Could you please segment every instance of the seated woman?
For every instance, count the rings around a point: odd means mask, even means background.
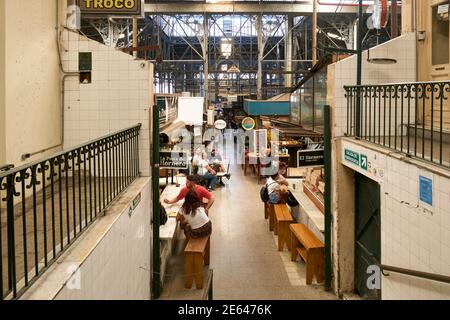
[[[212,232],[212,226],[211,222],[206,213],[202,202],[198,196],[194,189],[189,189],[186,195],[184,203],[179,212],[177,216],[177,221],[179,221],[181,227],[184,231],[187,239],[192,238],[200,238],[209,236]]]
[[[269,198],[269,204],[277,204],[286,202],[288,194],[288,183],[285,177],[282,175],[286,168],[286,164],[280,164],[278,168],[272,167],[272,172],[276,172],[270,176],[267,180],[266,185],[268,190]]]

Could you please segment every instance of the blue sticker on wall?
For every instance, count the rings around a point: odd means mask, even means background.
[[[420,201],[431,206],[433,205],[433,181],[430,179],[423,176],[419,176],[419,185]]]

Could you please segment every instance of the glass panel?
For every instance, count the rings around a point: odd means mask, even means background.
[[[326,83],[327,79],[327,68],[325,67],[314,76],[314,131],[319,133],[323,133],[323,120],[324,122],[323,113],[323,107],[327,102],[327,87]]]
[[[448,6],[446,11],[444,5],[439,5],[432,8],[432,64],[434,65],[449,64],[449,29]]]
[[[313,89],[314,83],[313,79],[309,79],[304,85],[301,90],[301,120],[302,120],[301,124],[304,128],[309,130],[313,130],[313,121],[314,123],[313,114],[313,107],[314,109],[313,100]]]

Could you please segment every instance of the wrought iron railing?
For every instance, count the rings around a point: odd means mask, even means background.
[[[139,151],[138,144],[141,124],[135,126],[59,153],[51,157],[19,167],[0,172],[0,281],[1,299],[15,299],[21,296],[43,273],[80,235],[99,215],[103,214],[110,205],[139,175]]]
[[[347,105],[347,113],[346,134],[361,139],[396,150],[409,156],[414,157],[446,167],[450,166],[450,81],[443,82],[431,82],[352,86],[345,86]]]

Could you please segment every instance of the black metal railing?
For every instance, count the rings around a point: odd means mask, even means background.
[[[351,86],[345,86],[347,105],[347,112],[346,135],[352,136],[399,151],[409,156],[419,158],[446,167],[450,166],[450,81],[430,82]]]
[[[25,292],[38,278],[79,236],[99,215],[103,214],[108,207],[139,175],[139,151],[138,144],[141,124],[135,126],[59,153],[51,157],[19,167],[0,172],[0,281],[1,299],[15,299]]]

